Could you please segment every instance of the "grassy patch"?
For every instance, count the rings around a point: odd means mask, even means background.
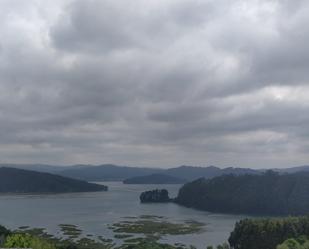
[[[105,238],[102,236],[98,236],[98,238],[101,242],[106,243],[110,243],[114,240]]]
[[[38,236],[38,237],[46,239],[50,239],[54,238],[54,236],[46,232],[45,228],[31,228],[24,226],[25,227],[20,227],[20,228],[12,232],[14,233],[29,234],[33,236]]]
[[[60,224],[59,226],[63,235],[67,236],[72,239],[76,239],[77,238],[82,234],[82,230],[77,227],[77,226],[69,224]]]
[[[142,215],[137,218],[142,219],[163,219],[164,217],[163,216],[149,215]]]
[[[134,233],[139,232],[143,237],[131,238],[135,235],[128,233],[119,233],[115,234],[115,238],[124,239],[123,244],[121,245],[116,245],[112,239],[106,239],[101,236],[94,238],[88,238],[94,235],[89,234],[85,237],[79,238],[81,237],[75,238],[76,235],[81,236],[81,231],[76,225],[60,224],[59,226],[63,234],[68,236],[66,238],[56,237],[50,234],[48,234],[44,228],[37,228],[21,227],[12,233],[26,233],[40,238],[45,240],[53,245],[58,249],[70,248],[79,249],[181,249],[188,248],[181,244],[173,246],[157,242],[162,234],[174,234],[173,229],[179,228],[179,225],[188,226],[188,222],[183,224],[179,224],[169,223],[167,227],[166,222],[162,222],[149,220],[150,216],[145,218],[147,219],[131,221],[138,227],[133,227]],[[131,226],[133,223],[124,222],[125,226]],[[146,234],[140,230],[145,226],[147,234]],[[163,227],[163,233],[157,232]],[[171,229],[170,225],[174,228],[168,232],[167,228]],[[121,229],[123,228],[121,227],[113,226],[114,228]],[[197,224],[190,221],[190,225]],[[156,224],[151,230],[150,227],[154,224]],[[160,227],[157,223],[161,223]]]
[[[133,221],[125,221],[113,224],[110,228],[116,233],[121,234],[121,233],[130,234],[143,234],[147,236],[153,236],[159,239],[163,235],[180,235],[197,233],[203,231],[204,224],[202,223],[191,220],[183,223],[174,223],[161,219],[164,217],[156,216],[142,216],[142,219],[138,219]]]
[[[143,243],[147,241],[147,239],[145,238],[130,238],[132,239],[127,239],[123,242],[127,243],[131,243],[129,244],[134,243],[134,244],[137,243]]]
[[[108,249],[115,248],[115,245],[113,244],[111,239],[105,239],[101,236],[97,237],[97,239],[87,238],[81,238],[77,240],[76,238],[81,235],[81,230],[77,227],[73,225],[65,224],[60,224],[59,226],[63,234],[67,236],[67,238],[59,238],[47,233],[44,228],[26,228],[13,231],[13,233],[24,233],[44,239],[49,242],[56,246],[56,248],[62,249],[63,248],[86,249]]]
[[[104,243],[91,239],[87,238],[82,238],[76,242],[76,245],[78,249],[110,249],[114,247],[114,244]]]

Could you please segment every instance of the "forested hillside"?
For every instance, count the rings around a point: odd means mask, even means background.
[[[303,237],[309,235],[309,217],[289,217],[285,218],[251,219],[242,220],[236,224],[234,229],[230,236],[229,241],[231,247],[235,249],[276,249],[277,246],[282,243],[287,239]],[[295,249],[299,249],[299,247],[290,247],[282,245],[277,249],[287,249],[291,248]],[[287,241],[285,245],[288,243]]]
[[[222,176],[207,180],[202,178],[186,184],[181,188],[175,201],[178,203],[186,206],[213,212],[233,213],[256,214],[287,215],[309,214],[309,173],[303,173],[280,175],[271,171],[269,171],[262,175],[245,175],[241,176],[229,175]]]
[[[100,191],[107,190],[106,186],[91,183],[47,173],[43,173],[32,171],[12,168],[8,168],[2,167],[0,170],[0,193],[53,193],[76,192]]]

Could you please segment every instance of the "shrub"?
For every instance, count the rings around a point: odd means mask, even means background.
[[[32,236],[28,234],[12,234],[7,237],[5,242],[4,244],[4,248],[23,248],[42,249],[56,249],[56,247],[52,244],[40,238]]]

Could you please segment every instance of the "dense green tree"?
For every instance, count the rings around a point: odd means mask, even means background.
[[[10,234],[10,231],[3,226],[0,225],[0,236],[3,235],[4,236],[8,236],[6,235]]]
[[[232,248],[237,249],[262,249],[275,249],[277,245],[281,244],[286,240],[290,238],[296,238],[303,235],[309,235],[309,217],[288,217],[286,218],[279,218],[257,219],[245,219],[240,221],[236,223],[235,227],[229,238],[229,242]]]
[[[5,240],[6,236],[8,236],[10,233],[10,231],[3,226],[0,225],[0,247],[1,247]]]
[[[218,244],[217,249],[230,249],[230,248],[229,244],[225,243],[221,244],[223,245],[219,245]]]
[[[302,237],[295,239],[296,238],[291,238],[282,243],[283,244],[278,245],[276,249],[309,249],[309,240],[303,236]]]
[[[30,234],[12,234],[7,237],[5,242],[4,244],[4,248],[23,248],[42,249],[56,249],[56,247],[52,244],[48,242],[43,239],[29,235]]]
[[[141,193],[140,197],[140,201],[143,203],[154,202],[169,202],[170,200],[168,192],[166,189],[160,189],[162,190],[157,189],[150,191],[146,191],[142,193]]]

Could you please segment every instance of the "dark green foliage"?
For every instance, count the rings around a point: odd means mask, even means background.
[[[45,249],[195,249],[194,247],[176,246],[171,245],[167,244],[162,244],[156,241],[151,237],[140,238],[132,239],[132,242],[127,242],[121,245],[117,246],[110,241],[104,241],[101,236],[100,241],[92,239],[86,238],[81,238],[77,240],[56,238],[47,234],[43,231],[45,229],[37,229],[35,228],[31,230],[28,229],[23,232],[10,232],[5,227],[0,226],[0,235],[4,235],[4,248],[22,248]],[[65,224],[61,225],[67,227],[72,227],[72,225]]]
[[[100,191],[107,190],[106,186],[90,183],[83,181],[73,179],[51,174],[19,169],[11,168],[0,168],[0,193],[54,193],[73,192],[77,192]]]
[[[140,200],[142,203],[159,202],[169,202],[170,200],[168,192],[166,189],[161,189],[163,190],[155,189],[157,190],[147,191],[143,192],[140,196]]]
[[[275,249],[277,245],[282,243],[286,240],[290,238],[296,238],[302,235],[309,235],[309,217],[289,217],[287,218],[280,218],[258,219],[245,219],[237,222],[233,231],[230,236],[229,241],[230,245],[235,249]]]
[[[282,244],[278,246],[277,245],[277,249],[300,249],[301,247],[300,243],[294,239],[289,239]]]
[[[7,229],[4,227],[0,225],[0,247],[2,246],[5,240],[6,236],[8,236],[11,232]]]
[[[218,244],[217,249],[230,249],[230,248],[229,244],[225,243],[221,244],[223,245],[219,245]]]
[[[277,246],[276,249],[309,249],[309,239],[304,236],[302,236],[296,239],[292,238],[287,240],[283,243]]]
[[[309,173],[303,173],[280,175],[271,171],[269,171],[262,175],[241,175],[243,176],[228,175],[222,176],[207,180],[202,178],[186,184],[181,188],[175,201],[180,204],[191,207],[213,212],[232,213],[260,214],[281,215],[301,215],[309,213]]]
[[[128,184],[181,184],[186,182],[186,180],[171,176],[163,174],[151,174],[151,175],[129,178],[123,181],[123,183]]]
[[[260,172],[252,169],[240,168],[236,168],[230,167],[222,169],[219,168],[214,166],[204,167],[185,166],[181,166],[176,168],[172,168],[165,170],[164,174],[170,175],[176,177],[190,181],[192,181],[202,177],[208,179],[228,174],[238,175],[251,174],[260,174]]]
[[[218,245],[216,248],[216,249],[229,249],[231,248],[228,243],[223,243],[222,245]],[[215,249],[215,248],[216,247],[211,246],[207,246],[207,248],[205,249]]]
[[[23,248],[42,249],[56,249],[56,247],[51,243],[46,241],[46,240],[36,237],[32,236],[28,234],[12,234],[7,237],[6,240],[4,244],[4,248]]]
[[[3,226],[0,225],[0,237],[2,235],[6,236],[11,233],[10,232],[10,231]]]

